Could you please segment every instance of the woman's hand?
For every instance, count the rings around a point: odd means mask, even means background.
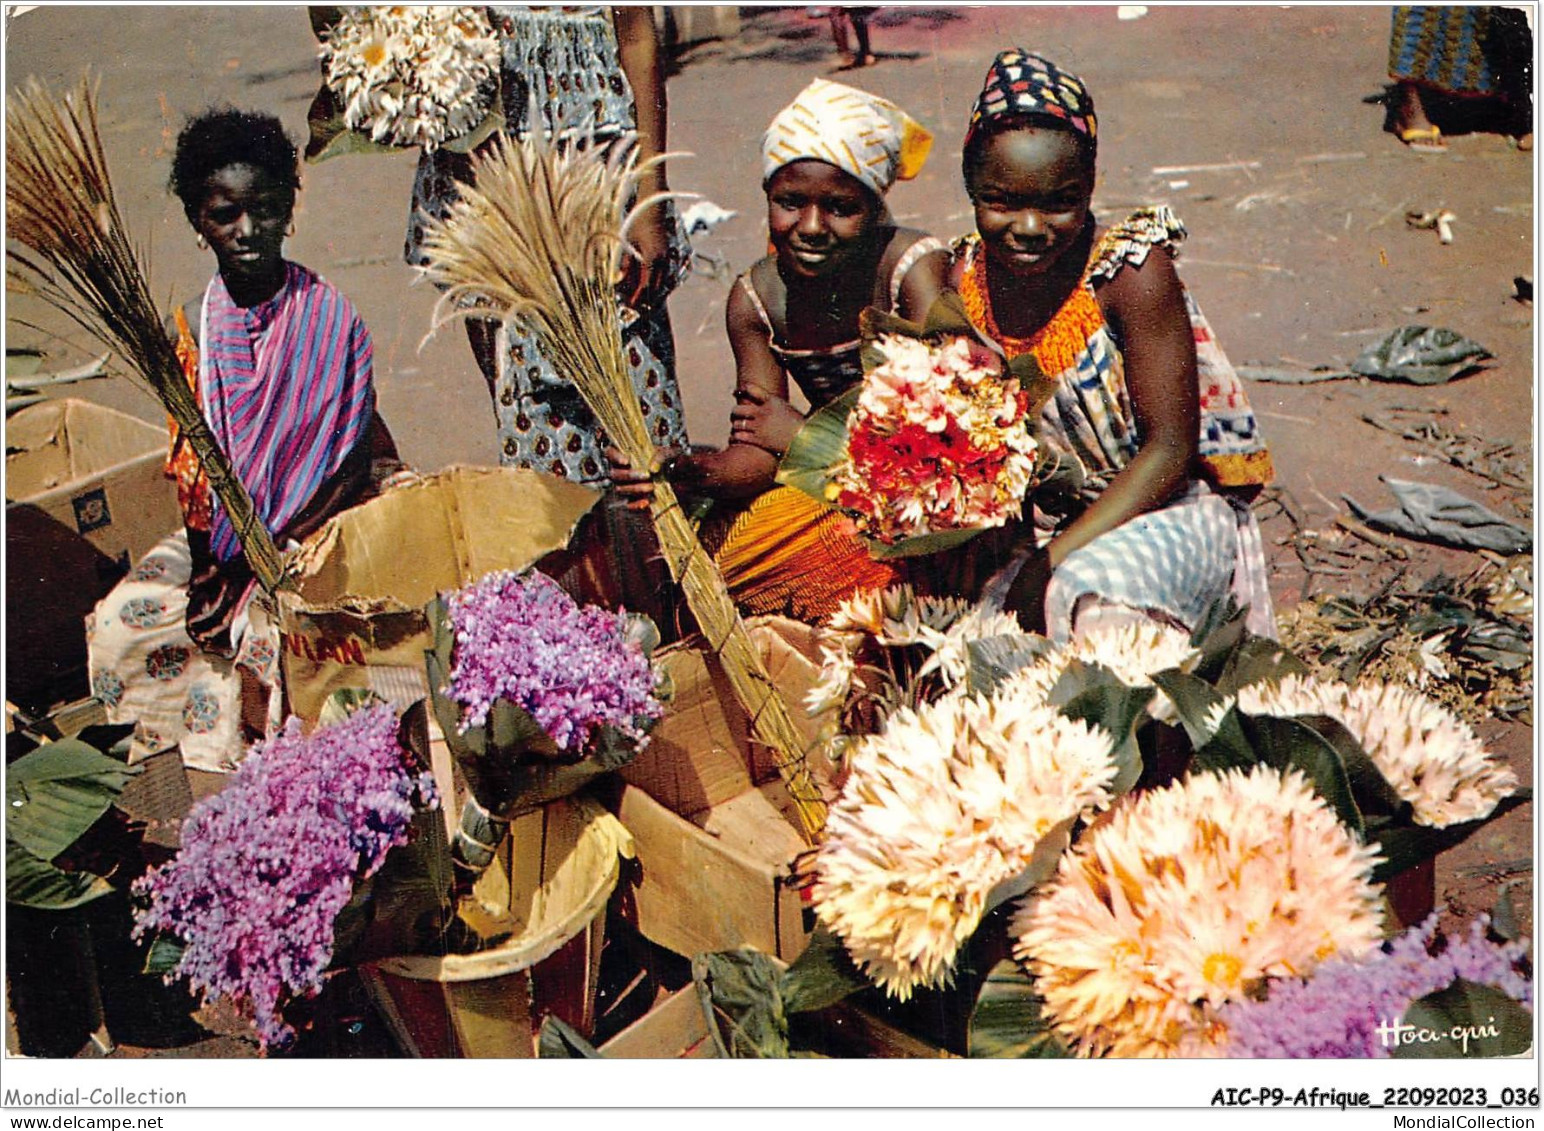
[[[666,288],[672,265],[669,233],[664,202],[659,202],[646,209],[628,230],[627,237],[636,253],[624,255],[621,293],[627,306],[641,312],[655,305]]]
[[[608,447],[605,453],[610,464],[614,489],[625,499],[627,508],[635,510],[648,510],[654,495],[656,481],[666,478],[683,457],[683,453],[675,449],[657,449],[647,469],[633,467],[625,454],[615,447]]]
[[[731,442],[757,446],[779,458],[786,453],[794,438],[805,423],[805,418],[785,399],[756,386],[747,386],[735,390],[736,405],[731,413]]]

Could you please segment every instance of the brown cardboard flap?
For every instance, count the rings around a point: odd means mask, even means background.
[[[58,399],[34,404],[12,415],[6,422],[6,500],[25,501],[85,478],[105,475],[152,452],[163,456],[167,446],[167,430],[123,413],[78,399]]]
[[[327,697],[338,689],[373,687],[371,671],[385,667],[421,669],[432,640],[424,606],[439,593],[458,588],[496,569],[522,570],[566,544],[578,522],[600,497],[596,490],[524,469],[455,467],[336,515],[296,556],[297,589],[278,595],[284,677],[293,713],[313,723]]]

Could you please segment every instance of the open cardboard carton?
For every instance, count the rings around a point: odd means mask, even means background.
[[[121,412],[78,399],[56,399],[31,405],[10,416],[6,423],[7,698],[37,710],[87,694],[84,617],[138,559],[181,524],[174,485],[164,476],[167,430]]]
[[[424,653],[434,645],[425,606],[439,593],[460,588],[495,570],[522,570],[567,544],[578,522],[600,497],[593,489],[524,469],[454,467],[339,514],[314,535],[296,558],[297,587],[278,593],[283,675],[292,713],[313,724],[328,696],[341,689],[370,689],[402,708],[427,695]]]

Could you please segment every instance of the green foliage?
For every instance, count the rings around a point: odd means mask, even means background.
[[[65,738],[41,746],[6,766],[5,780],[6,822],[5,826],[6,901],[33,908],[61,910],[77,907],[113,890],[104,878],[84,871],[65,872],[51,862],[73,845],[109,811],[129,779],[139,771],[77,739]]]
[[[6,837],[44,861],[50,861],[75,842],[108,811],[130,778],[140,772],[76,739],[67,738],[44,745],[7,766],[5,775]]]
[[[1458,979],[1449,987],[1413,1002],[1404,1014],[1403,1023],[1433,1036],[1424,1041],[1419,1039],[1397,1045],[1390,1055],[1395,1059],[1489,1058],[1522,1054],[1530,1049],[1532,1042],[1532,1016],[1523,1006],[1500,990],[1493,987]]]
[[[841,941],[824,927],[819,925],[812,934],[805,950],[787,969],[780,982],[780,992],[786,1011],[790,1013],[811,1012],[826,1008],[857,992],[870,988],[871,982],[853,963]]]
[[[155,936],[148,946],[142,972],[151,975],[164,976],[170,974],[178,965],[186,948],[186,943],[173,935],[163,933]]]
[[[549,1014],[544,1018],[539,1032],[537,1050],[539,1059],[602,1059],[602,1054],[571,1026],[555,1015]]]
[[[966,685],[969,694],[987,696],[995,692],[999,685],[1011,675],[1046,655],[1051,649],[1050,640],[1036,634],[1020,633],[975,639],[967,642]]]
[[[1044,1003],[1034,989],[1032,980],[1016,960],[1004,959],[992,968],[979,994],[969,1023],[968,1053],[971,1058],[1065,1058],[1071,1054],[1064,1042],[1050,1027],[1044,1015]]]
[[[773,959],[749,946],[737,950],[699,955],[692,961],[692,973],[711,1037],[721,1058],[789,1058],[787,1011],[781,991],[783,971]]]
[[[789,446],[779,465],[776,477],[778,483],[801,491],[820,502],[830,503],[826,490],[830,480],[830,471],[845,457],[848,419],[862,389],[855,387],[808,416]]]
[[[1049,694],[1049,702],[1069,718],[1082,720],[1105,730],[1115,738],[1114,757],[1120,769],[1111,788],[1112,795],[1119,796],[1133,788],[1142,774],[1143,763],[1136,736],[1137,727],[1147,718],[1145,710],[1155,693],[1152,687],[1130,688],[1102,666],[1072,660]]]
[[[104,878],[85,872],[64,872],[24,849],[8,836],[6,840],[6,898],[8,902],[29,907],[51,910],[66,910],[84,904],[109,893],[113,889]]]
[[[1525,788],[1502,800],[1488,817],[1439,829],[1421,825],[1400,824],[1386,818],[1368,822],[1368,840],[1377,842],[1385,861],[1374,869],[1374,881],[1384,882],[1396,875],[1461,843],[1485,826],[1533,799],[1533,789]]]

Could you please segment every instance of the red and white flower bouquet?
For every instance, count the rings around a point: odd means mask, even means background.
[[[1035,476],[1038,450],[1032,427],[1041,402],[1039,374],[1010,372],[1001,357],[976,338],[944,298],[921,327],[870,311],[865,312],[864,378],[861,385],[811,417],[784,459],[778,479],[848,512],[878,558],[928,553],[961,543],[982,530],[1002,525],[1018,516]]]

